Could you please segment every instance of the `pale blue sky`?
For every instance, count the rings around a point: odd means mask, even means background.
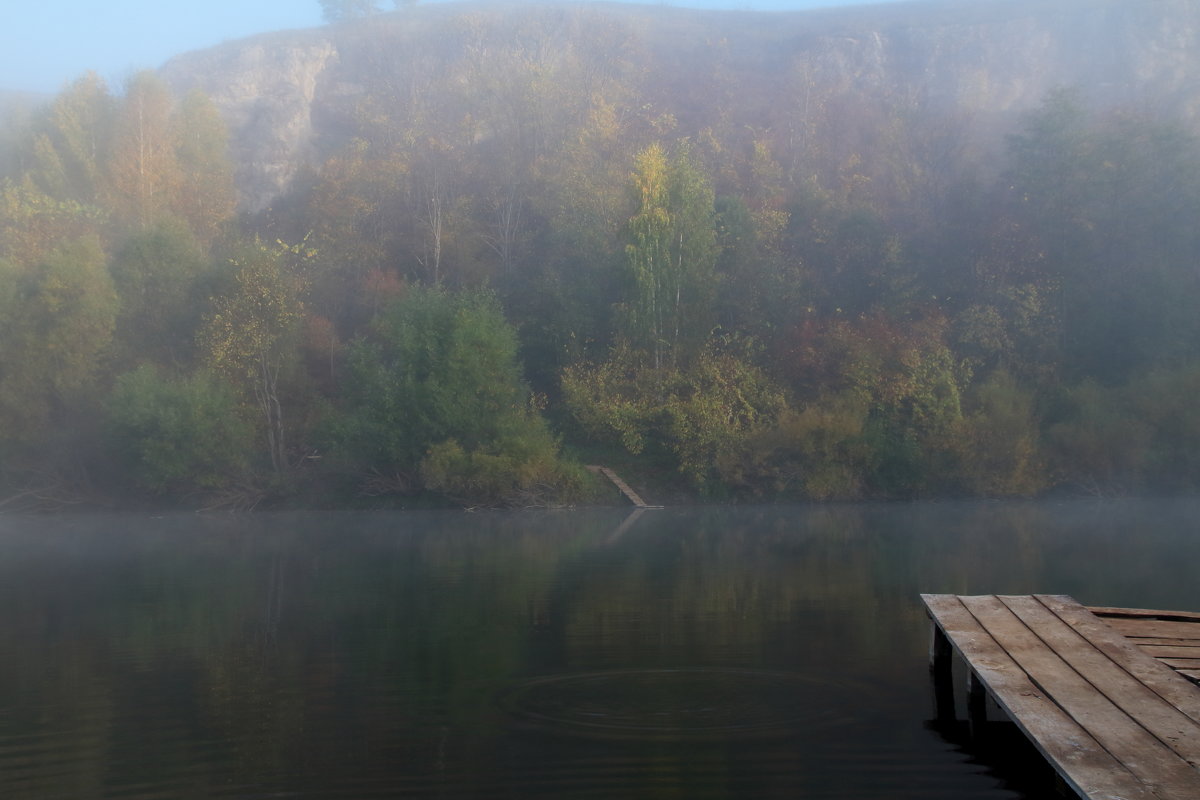
[[[91,68],[116,88],[135,70],[156,67],[175,54],[258,33],[282,29],[311,27],[322,23],[318,0],[58,0],[0,0],[0,89],[53,93]],[[673,0],[669,5],[716,8],[748,8],[763,11],[894,2],[898,0]],[[391,0],[384,0],[379,6],[391,9]]]

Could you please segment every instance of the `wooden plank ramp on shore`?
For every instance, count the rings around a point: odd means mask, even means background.
[[[1087,800],[1200,800],[1200,689],[1109,623],[1071,598],[1057,595],[979,596],[924,594],[922,598],[934,625],[930,654],[941,718],[954,695],[943,686],[950,680],[949,656],[957,651],[968,667],[968,715],[976,725],[986,719],[984,696],[989,696],[1042,753],[1066,786]],[[1141,622],[1179,622],[1152,618]],[[1171,627],[1159,633],[1183,633]]]
[[[604,476],[610,480],[635,507],[642,509],[660,509],[664,506],[647,504],[636,492],[611,469],[607,467],[595,465],[589,465],[587,468]]]

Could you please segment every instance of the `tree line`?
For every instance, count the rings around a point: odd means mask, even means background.
[[[965,121],[907,99],[854,93],[799,61],[774,84],[772,126],[746,126],[754,91],[730,92],[717,59],[682,87],[647,77],[637,36],[594,19],[549,17],[485,25],[464,14],[422,52],[364,45],[353,54],[377,78],[354,104],[353,125],[296,179],[289,194],[258,215],[237,214],[225,131],[211,103],[199,93],[174,99],[152,73],[137,74],[115,95],[94,75],[71,84],[5,149],[0,236],[0,474],[9,506],[92,497],[234,506],[447,500],[469,505],[545,505],[603,497],[582,463],[612,463],[663,495],[752,500],[1031,496],[1058,488],[1099,493],[1194,489],[1200,479],[1200,415],[1191,400],[1200,384],[1198,139],[1179,122],[1141,112],[1093,108],[1080,90],[1054,91],[991,153],[969,147]]]

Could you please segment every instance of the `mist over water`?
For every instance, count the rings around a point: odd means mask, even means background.
[[[670,509],[642,514],[628,525],[623,510],[497,514],[426,513],[0,517],[0,786],[5,797],[685,797],[1034,798],[1051,789],[1023,750],[973,751],[951,731],[934,729],[925,659],[928,631],[917,593],[1065,593],[1091,604],[1200,609],[1198,501]]]

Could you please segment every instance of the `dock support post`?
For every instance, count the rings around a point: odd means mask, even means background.
[[[953,651],[948,638],[937,624],[931,621],[931,631],[929,651],[929,667],[936,674],[948,668]]]
[[[986,709],[987,695],[984,685],[974,670],[969,670],[967,686],[967,703],[968,719],[971,738],[977,740],[983,738],[986,729],[987,717]]]
[[[931,632],[929,654],[929,666],[933,683],[935,719],[939,722],[954,722],[956,718],[952,665],[953,650],[947,637],[937,624],[931,621]]]

